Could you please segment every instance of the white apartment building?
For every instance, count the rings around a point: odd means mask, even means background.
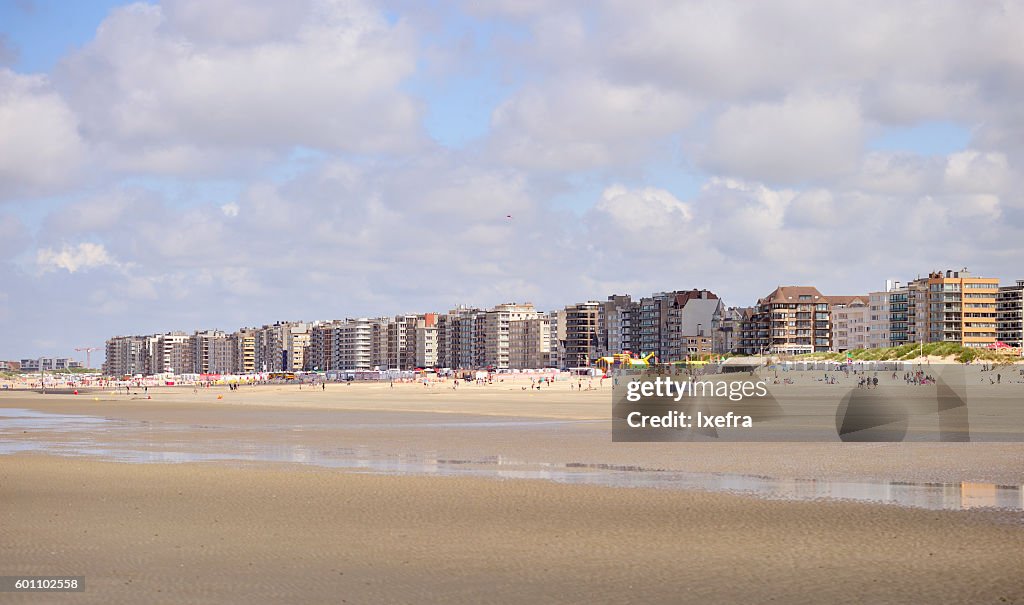
[[[334,349],[332,369],[343,370],[370,370],[374,368],[374,335],[383,321],[379,319],[358,318],[356,319],[347,319],[334,327],[334,336],[332,344]]]
[[[890,298],[889,291],[870,292],[867,325],[868,333],[867,348],[882,348],[889,347],[889,312],[890,308],[889,303]]]
[[[832,318],[831,325],[832,333],[831,337],[833,350],[839,352],[868,348],[869,337],[870,305],[870,296],[830,296]]]
[[[429,313],[418,319],[416,325],[415,348],[416,346],[416,359],[415,366],[421,368],[432,368],[437,366],[438,362],[438,336],[437,315],[433,313]]]

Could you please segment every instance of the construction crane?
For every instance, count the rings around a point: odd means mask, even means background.
[[[92,369],[91,362],[91,352],[99,350],[99,347],[82,347],[73,349],[77,352],[86,352],[86,365],[87,369]]]

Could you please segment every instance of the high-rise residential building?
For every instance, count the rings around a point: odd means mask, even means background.
[[[105,375],[117,377],[151,374],[149,348],[149,336],[116,336],[106,341],[106,360],[103,365],[103,371]]]
[[[431,368],[438,367],[438,313],[427,313],[417,317],[415,325],[415,336],[414,340],[415,350],[415,366],[419,368]]]
[[[600,340],[599,356],[604,356],[632,350],[632,318],[633,310],[636,305],[628,295],[611,295],[603,302],[599,318]]]
[[[889,322],[888,326],[889,346],[928,342],[928,278],[918,278],[902,286],[897,282],[892,282],[886,286],[889,293]]]
[[[235,367],[234,357],[235,351],[235,343],[221,330],[209,330],[195,333],[192,338],[193,352],[193,372],[200,374],[228,374],[233,372]]]
[[[371,370],[376,366],[374,358],[374,345],[375,331],[379,334],[379,326],[387,320],[379,319],[357,318],[335,323],[333,328],[334,332],[333,344],[334,352],[332,356],[334,360],[330,369],[345,370]]]
[[[548,367],[551,363],[551,325],[548,318],[542,314],[532,318],[509,321],[509,367],[515,369],[534,369]]]
[[[760,300],[749,318],[744,320],[744,341],[741,345],[745,352],[792,355],[816,352],[827,352],[831,350],[831,336],[830,305],[828,299],[812,286],[780,286],[770,294]]]
[[[564,354],[564,363],[569,367],[589,367],[594,360],[601,356],[602,350],[600,336],[600,320],[602,308],[602,303],[594,301],[590,301],[567,306],[564,310],[565,325]]]
[[[694,344],[711,337],[716,313],[721,313],[724,306],[717,295],[705,289],[656,293],[649,297],[643,297],[631,311],[632,351],[639,354],[654,353],[658,360],[665,362],[683,360],[692,354],[690,349],[696,347],[699,351],[702,347]]]
[[[997,300],[997,340],[1010,346],[1020,348],[1024,342],[1024,280],[1017,280],[1015,285],[1002,286],[999,290]]]
[[[466,369],[483,367],[484,348],[479,345],[483,335],[486,313],[480,309],[466,306],[460,306],[443,315],[439,320],[438,346],[439,350],[439,366],[456,369]]]
[[[309,328],[309,344],[304,354],[304,369],[315,371],[325,371],[338,369],[338,364],[335,355],[335,343],[338,327],[342,322],[336,321],[317,323]]]
[[[399,315],[390,320],[383,326],[385,335],[383,343],[384,365],[388,369],[410,370],[416,368],[416,327],[419,316],[415,315]]]
[[[838,352],[868,348],[869,321],[870,315],[870,296],[829,296],[831,315],[831,330],[832,350]]]
[[[890,294],[891,290],[897,287],[898,283],[889,281],[885,291],[870,292],[869,297],[868,317],[867,324],[868,329],[867,338],[867,348],[877,349],[891,346],[889,336]]]
[[[762,321],[764,318],[758,307],[744,308],[740,326],[740,334],[738,352],[749,355],[759,355],[768,351],[770,347],[768,321]]]
[[[483,321],[477,321],[477,346],[478,352],[482,344],[483,356],[483,363],[475,367],[485,367],[493,369],[508,369],[512,367],[510,357],[511,350],[510,329],[510,322],[539,318],[540,314],[531,303],[518,303],[513,302],[498,305],[484,313]],[[480,327],[483,327],[482,342],[480,338]]]
[[[661,296],[655,295],[650,297],[642,297],[635,308],[632,317],[632,342],[636,353],[643,354],[653,353],[660,358],[661,328],[662,306],[668,303]]]
[[[996,302],[999,289],[998,279],[971,276],[967,269],[957,271],[931,272],[928,277],[928,342],[955,342],[971,348],[986,347],[995,343],[997,335]]]
[[[256,359],[256,342],[257,338],[254,330],[244,328],[237,331],[233,334],[233,342],[235,346],[235,372],[243,374],[252,374],[258,371]]]
[[[371,324],[371,352],[372,368],[384,370],[389,369],[388,360],[388,327],[394,320],[389,317],[382,317],[380,321]]]
[[[565,362],[565,332],[564,327],[565,311],[562,309],[542,314],[542,318],[548,326],[547,330],[549,337],[549,350],[547,367],[560,368],[566,367]]]
[[[439,313],[437,319],[437,336],[437,360],[436,365],[440,368],[451,368],[449,353],[450,353],[450,339],[449,335],[450,323],[450,314],[446,313]]]
[[[155,374],[167,373],[176,374],[195,373],[195,360],[193,336],[180,331],[176,331],[154,336],[150,339],[151,372]]]
[[[272,325],[266,325],[254,330],[255,342],[256,364],[257,372],[280,372],[286,369],[285,340],[284,332],[288,327],[287,323],[278,322]]]
[[[285,369],[292,372],[304,370],[305,365],[304,358],[307,348],[310,344],[310,331],[311,325],[303,322],[290,322],[283,332],[285,359]]]

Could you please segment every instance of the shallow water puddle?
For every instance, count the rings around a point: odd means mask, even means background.
[[[18,409],[0,409],[0,454],[35,452],[78,457],[84,456],[130,463],[245,462],[286,462],[375,473],[486,477],[508,479],[538,479],[562,483],[624,488],[659,488],[748,494],[769,499],[810,501],[825,499],[882,503],[936,510],[962,510],[982,507],[1024,512],[1024,486],[969,482],[933,483],[831,480],[763,477],[749,475],[687,472],[586,462],[554,463],[531,463],[490,455],[473,459],[449,459],[430,452],[401,455],[376,451],[363,447],[316,448],[297,444],[267,444],[210,439],[197,442],[183,440],[153,444],[147,441],[129,440],[129,446],[103,442],[103,437],[127,428],[135,436],[140,428],[153,429],[149,423],[117,421],[90,416],[58,414]],[[530,421],[488,422],[443,423],[446,428],[469,426],[530,426]],[[60,439],[37,438],[35,431],[63,434]],[[537,421],[538,426],[550,425],[551,421]],[[75,438],[64,438],[64,433],[75,433]]]

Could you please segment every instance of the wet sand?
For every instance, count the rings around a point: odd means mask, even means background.
[[[0,455],[0,568],[3,574],[86,575],[85,594],[3,595],[5,603],[504,602],[772,602],[789,603],[1024,602],[1024,513],[986,509],[939,511],[840,501],[778,501],[728,493],[561,484],[536,480],[382,474],[318,467],[316,453],[352,448],[378,456],[482,459],[492,466],[535,469],[554,464],[614,465],[816,479],[869,479],[1024,484],[1024,443],[611,443],[610,388],[577,394],[562,386],[537,395],[507,384],[432,391],[418,385],[330,385],[326,391],[283,387],[228,389],[149,389],[151,399],[102,391],[69,395],[0,392],[0,407],[87,416],[78,424],[19,428],[13,411],[0,426],[4,446],[36,446],[35,452]],[[51,444],[150,452],[155,460],[168,453],[273,451],[298,464],[239,463],[123,464],[82,456]],[[973,488],[969,506],[993,506],[989,491]]]
[[[6,574],[85,574],[87,591],[79,594],[3,595],[10,603],[230,603],[617,602],[943,603],[1018,602],[1024,601],[1024,528],[1018,516],[987,512],[937,512],[849,503],[774,502],[733,495],[556,485],[545,482],[365,475],[303,467],[236,467],[225,465],[134,465],[20,454],[0,459],[0,566]]]
[[[173,388],[149,389],[150,399],[102,391],[72,395],[42,395],[30,392],[0,392],[0,408],[22,408],[56,413],[93,415],[136,424],[128,430],[104,432],[100,445],[152,451],[172,451],[194,444],[241,449],[277,448],[281,452],[294,451],[297,463],[310,453],[349,445],[395,456],[433,456],[444,459],[508,459],[531,465],[601,464],[706,473],[728,473],[793,478],[930,482],[989,482],[1004,485],[1024,485],[1024,443],[611,443],[610,414],[611,390],[606,381],[605,389],[572,393],[565,382],[540,393],[523,392],[518,385],[467,386],[456,391],[413,384],[379,385],[330,385],[326,391],[292,386],[244,387],[240,390]],[[36,432],[5,436],[9,439],[50,442],[68,438],[67,434]]]

